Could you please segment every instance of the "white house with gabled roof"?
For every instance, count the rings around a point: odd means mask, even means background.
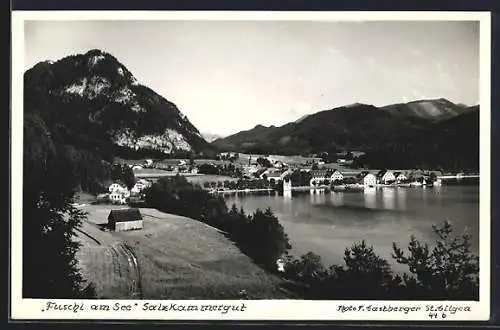
[[[388,184],[392,183],[396,181],[396,178],[393,172],[389,170],[381,170],[377,175],[378,183],[381,184]]]
[[[363,177],[363,185],[366,187],[375,187],[377,183],[377,178],[374,174],[370,173],[366,173]]]
[[[342,181],[344,178],[344,176],[339,170],[335,169],[331,175],[330,178],[331,182],[340,181]]]

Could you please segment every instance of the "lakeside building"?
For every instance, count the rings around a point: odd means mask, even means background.
[[[408,176],[403,172],[401,172],[397,171],[399,172],[394,172],[395,180],[396,178],[396,183],[399,184],[406,182],[408,180]]]
[[[389,170],[381,170],[383,171],[379,171],[376,176],[377,178],[377,183],[382,184],[391,184],[395,182],[396,182],[396,178],[393,172]]]
[[[363,175],[363,185],[366,187],[375,187],[377,183],[377,176],[371,173],[367,172]]]

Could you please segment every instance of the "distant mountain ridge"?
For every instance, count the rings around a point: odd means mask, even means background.
[[[411,167],[443,169],[458,171],[469,170],[475,172],[479,170],[479,106],[469,107],[467,111],[451,118],[434,123],[407,140],[397,142],[386,148],[372,151],[361,157],[360,162],[368,166],[381,167],[406,168]]]
[[[285,154],[298,153],[302,154],[330,150],[334,148],[356,148],[361,150],[373,148],[390,142],[392,139],[407,136],[427,125],[427,120],[413,116],[396,116],[372,105],[358,103],[329,110],[322,111],[302,117],[297,120],[278,127],[267,127],[259,125],[250,130],[240,132],[222,139],[215,140],[213,144],[222,150],[252,152],[275,153]]]
[[[208,133],[204,132],[206,133],[201,133],[202,137],[208,142],[210,143],[218,139],[224,138],[222,136],[217,134]]]
[[[38,114],[50,127],[55,138],[86,144],[96,144],[109,149],[121,149],[131,151],[149,151],[167,155],[179,152],[188,152],[197,153],[210,152],[215,149],[206,142],[197,129],[175,105],[149,88],[138,83],[130,71],[113,56],[100,50],[95,49],[83,54],[71,55],[54,62],[48,61],[38,63],[24,74],[24,90],[25,112]]]
[[[474,146],[462,140],[462,136],[470,141],[477,130],[475,121],[457,120],[461,125],[454,124],[454,118],[478,118],[479,106],[467,107],[455,104],[445,99],[436,100],[423,100],[380,107],[358,103],[319,112],[305,116],[279,127],[258,125],[252,129],[240,132],[222,139],[215,140],[213,144],[221,150],[268,154],[308,154],[346,149],[381,153],[387,150],[398,150],[405,149],[405,156],[412,152],[408,148],[417,148],[424,158],[413,163],[425,163],[427,158],[436,158],[444,161],[444,157],[435,157],[414,139],[425,141],[424,145],[432,146],[435,151],[447,156],[446,164],[473,166],[462,157],[456,154],[460,152],[453,143],[447,140],[454,139],[460,141],[465,146],[464,153],[469,155],[474,154]],[[439,144],[441,140],[450,147],[451,153],[444,148],[440,149]],[[397,151],[390,154],[396,158]],[[431,137],[437,141],[431,143]],[[467,129],[467,132],[459,133]],[[453,162],[458,159],[457,164]]]
[[[421,118],[438,121],[451,118],[466,112],[470,111],[470,108],[462,104],[456,104],[443,98],[438,99],[424,100],[413,101],[406,103],[395,104],[381,107],[381,109],[394,115],[418,117]]]

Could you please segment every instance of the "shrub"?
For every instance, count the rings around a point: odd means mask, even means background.
[[[257,209],[249,219],[249,221],[242,222],[244,229],[238,232],[239,236],[234,237],[240,245],[243,252],[251,257],[254,261],[271,270],[276,270],[276,261],[284,255],[291,247],[288,237],[278,219],[273,213],[269,207],[264,211]]]
[[[470,252],[470,236],[466,233],[459,237],[451,238],[452,229],[450,222],[446,222],[441,226],[433,226],[434,231],[438,236],[435,248],[431,251],[428,244],[423,244],[411,236],[408,256],[393,242],[394,252],[393,256],[398,263],[408,265],[410,273],[402,276],[393,274],[388,262],[376,254],[373,248],[362,241],[345,250],[344,257],[344,265],[333,265],[325,270],[320,257],[310,252],[299,259],[287,257],[285,265],[285,277],[300,282],[309,286],[305,296],[310,299],[398,299],[459,300],[478,300],[478,258]]]
[[[431,251],[428,244],[422,244],[412,235],[408,247],[409,255],[405,255],[404,251],[393,242],[393,256],[398,263],[408,265],[410,273],[416,278],[409,277],[405,278],[406,286],[414,288],[415,294],[422,298],[451,299],[478,299],[479,289],[479,260],[477,256],[473,255],[470,249],[470,235],[465,232],[460,236],[451,237],[453,230],[450,222],[446,221],[440,226],[433,226],[433,231],[438,237],[436,245]]]

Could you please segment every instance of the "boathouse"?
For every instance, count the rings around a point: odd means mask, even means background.
[[[143,219],[139,209],[135,208],[130,208],[126,209],[121,209],[111,210],[108,219],[108,229],[115,231],[124,231],[142,229],[143,227]]]

